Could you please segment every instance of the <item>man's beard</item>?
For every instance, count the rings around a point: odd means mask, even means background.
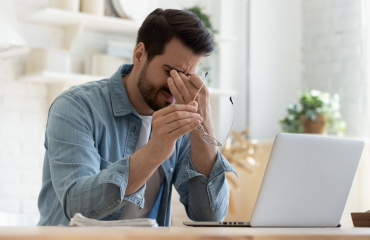
[[[159,103],[156,99],[159,94],[161,94],[161,91],[164,91],[172,95],[169,89],[165,87],[160,87],[162,88],[158,89],[150,82],[146,75],[148,66],[148,63],[146,63],[143,69],[140,74],[138,83],[137,85],[140,93],[143,99],[146,103],[152,110],[157,111],[161,109],[170,105],[172,104],[168,102],[166,102],[164,106]]]

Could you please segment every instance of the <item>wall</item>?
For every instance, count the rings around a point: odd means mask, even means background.
[[[0,186],[0,212],[38,214],[37,199],[41,187],[42,167],[45,150],[43,146],[48,107],[48,86],[41,84],[31,84],[17,81],[17,78],[25,72],[25,57],[18,57],[7,60],[0,60]],[[58,27],[27,23],[19,20],[19,16],[48,6],[48,0],[9,0],[0,2],[0,15],[10,23],[32,47],[62,48],[63,29]],[[71,53],[72,59],[72,73],[83,73],[84,57],[90,54],[104,52],[107,40],[130,41],[134,43],[134,39],[128,39],[118,35],[92,32],[83,32],[76,40],[72,47]]]
[[[366,81],[364,69],[364,59],[362,35],[363,31],[361,0],[344,0],[338,1],[320,0],[316,1],[308,0],[303,0],[303,40],[304,52],[303,89],[315,89],[328,92],[332,94],[337,93],[341,96],[341,111],[343,118],[347,123],[347,135],[363,136],[367,136],[366,95]]]
[[[247,75],[248,66],[247,65],[247,46],[248,14],[247,10],[248,0],[192,0],[186,1],[160,0],[160,6],[164,8],[177,8],[181,9],[199,5],[204,8],[204,12],[208,14],[213,25],[213,28],[217,30],[219,35],[222,35],[224,40],[217,42],[216,49],[212,55],[202,61],[210,66],[209,77],[213,79],[209,87],[219,88],[237,91],[237,95],[233,97],[234,103],[236,110],[236,115],[233,130],[240,131],[247,127]],[[215,129],[216,138],[223,142],[226,138],[231,126],[234,114],[234,111],[227,95],[216,99],[212,99],[212,112]]]
[[[233,36],[236,40],[226,41],[221,41],[217,43],[217,49],[214,56],[218,58],[218,87],[222,89],[231,89],[236,90],[237,94],[232,97],[234,103],[235,111],[234,110],[229,100],[229,96],[225,96],[218,99],[220,108],[218,108],[219,130],[220,133],[218,138],[221,142],[225,140],[232,124],[233,117],[235,112],[235,120],[233,128],[234,131],[243,131],[248,125],[247,110],[248,112],[248,61],[248,48],[247,44],[248,28],[248,1],[244,0],[237,0],[229,1],[221,0],[219,6],[220,10],[218,29],[220,35],[225,36]]]
[[[22,83],[16,81],[17,76],[21,75],[24,70],[24,58],[16,58],[14,59],[0,61],[0,172],[0,211],[19,213],[37,213],[37,198],[41,185],[41,173],[44,150],[43,145],[44,133],[46,121],[46,110],[47,86]],[[45,4],[45,1],[0,1],[0,14],[13,25],[30,44],[45,44],[52,47],[58,46],[61,35],[61,30],[33,25],[26,25],[18,21],[18,14],[24,13],[28,7],[31,10],[39,7]]]
[[[261,139],[274,137],[281,129],[278,120],[285,115],[288,104],[297,100],[298,92],[301,88],[301,66],[302,26],[301,1],[293,0],[251,0],[250,9],[250,75],[249,104],[250,108],[249,115],[249,120],[251,131],[251,137]]]
[[[45,151],[43,146],[48,108],[48,98],[51,92],[47,85],[39,84],[30,84],[17,81],[17,78],[25,73],[25,57],[18,57],[10,60],[0,60],[0,205],[0,212],[6,212],[38,214],[37,199],[41,186],[42,165]],[[43,8],[48,6],[48,0],[2,0],[0,4],[0,15],[6,19],[21,35],[28,42],[30,47],[61,48],[63,43],[63,29],[58,27],[27,23],[19,20],[20,16]],[[223,43],[233,52],[227,54],[236,64],[232,66],[232,61],[228,61],[228,67],[223,69],[227,83],[221,87],[239,88],[238,112],[235,129],[242,130],[246,125],[244,110],[246,104],[243,92],[246,88],[241,89],[233,79],[241,79],[243,87],[246,81],[244,46],[239,48],[243,50],[243,56],[238,49],[239,44],[243,44],[245,37],[244,33],[245,29],[243,24],[229,23],[226,18],[223,22],[222,28],[227,30],[226,33],[237,33],[240,41]],[[83,73],[85,56],[95,53],[103,53],[108,40],[134,42],[134,40],[118,35],[84,31],[73,44],[71,51],[73,73]],[[159,6],[163,8],[183,8],[200,4],[204,6],[207,13],[211,15],[216,27],[220,27],[220,18],[221,6],[228,6],[226,17],[230,20],[230,14],[235,10],[236,21],[242,21],[246,10],[239,4],[245,4],[245,0],[233,0],[232,6],[225,0],[199,0],[181,1],[157,0]],[[218,68],[215,68],[213,87],[218,87],[219,83],[218,74]],[[226,107],[232,108],[227,98],[220,100],[226,102]],[[226,121],[227,126],[231,126],[232,114]],[[229,129],[227,128],[221,137],[223,141]],[[226,74],[231,72],[235,75],[230,76]],[[227,29],[231,24],[232,29]],[[228,60],[223,58],[223,62]]]

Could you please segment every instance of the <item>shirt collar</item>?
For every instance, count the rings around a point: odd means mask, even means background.
[[[112,105],[114,116],[122,116],[130,113],[134,113],[136,115],[140,118],[141,118],[134,107],[132,105],[127,95],[127,94],[122,78],[122,74],[126,75],[130,73],[134,65],[132,64],[122,64],[119,68],[112,76],[109,81],[109,85]]]

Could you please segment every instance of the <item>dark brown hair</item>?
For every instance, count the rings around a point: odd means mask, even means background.
[[[148,63],[157,55],[163,54],[165,45],[175,37],[192,50],[194,54],[201,56],[209,56],[214,50],[214,44],[211,36],[208,30],[204,26],[201,20],[194,14],[188,11],[183,10],[169,9],[165,10],[158,8],[147,16],[138,32],[137,43],[143,42],[145,46],[148,56]]]

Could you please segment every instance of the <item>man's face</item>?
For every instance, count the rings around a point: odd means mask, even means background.
[[[139,90],[146,104],[155,111],[175,103],[175,100],[171,94],[166,80],[170,77],[170,71],[174,69],[188,77],[195,74],[202,59],[202,57],[194,54],[188,47],[184,46],[181,42],[174,38],[165,46],[164,54],[155,56],[148,65],[148,62],[144,65],[139,77],[137,84]]]

